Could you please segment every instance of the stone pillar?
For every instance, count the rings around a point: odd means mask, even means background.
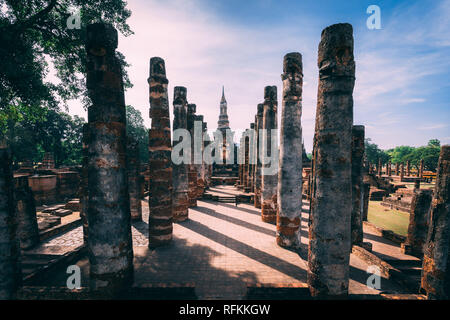
[[[173,164],[173,218],[175,222],[180,222],[188,219],[189,200],[188,195],[188,164],[183,163],[179,164]],[[174,111],[173,130],[182,129],[187,129],[187,99],[186,101],[187,89],[184,87],[178,86],[174,88],[174,96],[173,105]],[[182,143],[182,141],[178,142],[173,141],[173,146],[177,143]]]
[[[254,170],[252,170],[253,168],[254,156],[253,151],[254,153],[254,137],[253,135],[253,139],[250,139],[249,144],[249,162],[247,168],[248,166],[248,192],[252,192],[253,186],[253,180]],[[254,123],[250,123],[250,128],[251,132],[254,132],[255,128],[255,124]]]
[[[208,164],[205,162],[203,162],[204,169],[205,173],[205,188],[207,189],[210,187],[211,183],[211,169],[212,165]],[[206,131],[206,136],[207,136],[206,140],[204,142],[204,149],[208,147],[212,142],[210,136],[209,136]]]
[[[257,157],[257,161],[255,167],[255,188],[254,204],[255,208],[261,208],[261,201],[262,181],[261,170],[262,164],[260,158],[260,153],[262,146],[260,145],[260,141],[261,129],[263,129],[263,104],[257,104],[257,124],[256,128],[257,132],[255,139],[257,144],[257,151],[256,155]]]
[[[200,167],[201,170],[200,175],[202,183],[200,191],[201,191],[200,196],[201,197],[202,197],[207,187],[207,181],[206,174],[207,176],[207,171],[206,169],[207,165],[203,156],[204,151],[207,145],[207,142],[204,137],[207,135],[207,122],[202,122],[202,146],[201,144],[202,150],[202,163]]]
[[[450,299],[450,218],[449,220],[450,208],[450,145],[444,145],[441,148],[433,197],[429,214],[429,223],[427,239],[424,249],[421,286],[425,291],[429,299]]]
[[[89,138],[88,161],[88,188],[89,198],[87,212],[89,229],[88,240],[88,247],[90,266],[90,282],[91,290],[100,292],[106,295],[114,295],[132,284],[133,278],[133,252],[131,232],[131,224],[126,166],[126,116],[121,65],[115,54],[115,50],[117,46],[117,31],[109,24],[97,23],[87,26],[87,74],[86,79],[89,97],[93,104],[88,108]]]
[[[370,183],[363,183],[363,190],[362,199],[363,204],[362,213],[362,220],[364,221],[368,221],[368,212],[370,193]]]
[[[88,199],[88,175],[89,153],[89,124],[83,124],[82,131],[83,136],[82,139],[82,165],[80,181],[80,216],[82,224],[83,230],[83,240],[85,245],[87,245],[88,233],[88,221],[87,217]]]
[[[382,175],[382,165],[381,158],[379,158],[378,163],[377,170],[377,174],[380,178]]]
[[[149,247],[153,248],[169,244],[172,239],[173,223],[172,200],[172,181],[171,140],[169,106],[167,89],[168,85],[168,80],[166,76],[165,63],[163,59],[158,57],[154,57],[150,59],[150,69],[148,81],[150,92],[150,118],[152,119],[151,128],[149,131],[149,168],[150,172],[149,195]]]
[[[245,135],[244,140],[244,162],[243,166],[244,186],[244,192],[249,192],[249,155],[250,143],[250,139],[248,135]],[[248,129],[246,129],[244,133],[248,133]]]
[[[195,165],[196,167],[197,178],[196,189],[196,195],[197,199],[201,198],[203,194],[205,189],[204,180],[204,176],[202,172],[203,170],[203,154],[204,148],[203,137],[203,133],[205,129],[205,122],[202,120],[204,119],[203,115],[197,115],[195,120],[201,123],[201,134],[200,149],[201,153],[200,160],[201,158],[201,163]]]
[[[349,274],[349,260],[351,248],[351,229],[352,195],[351,162],[353,107],[353,99],[352,95],[355,79],[355,65],[353,55],[353,45],[352,26],[348,24],[336,24],[324,29],[319,47],[319,83],[314,146],[314,185],[311,208],[309,235],[308,283],[312,296],[343,296],[348,294]]]
[[[253,152],[253,163],[251,167],[252,177],[252,185],[251,192],[253,192],[255,198],[256,192],[255,193],[256,180],[256,167],[258,159],[258,153],[257,155],[258,150],[257,145],[258,145],[257,136],[257,115],[255,115],[254,129]]]
[[[351,174],[352,182],[352,204],[351,231],[352,245],[357,245],[361,246],[363,242],[363,221],[362,217],[363,185],[363,158],[365,149],[364,146],[365,128],[361,125],[354,125],[352,129],[352,170]]]
[[[301,125],[302,103],[302,92],[303,76],[302,57],[300,53],[295,52],[284,55],[283,72],[281,76],[283,83],[282,107],[281,120],[279,165],[278,178],[278,193],[277,198],[278,202],[277,227],[276,238],[277,244],[283,247],[299,247],[300,243],[300,228],[302,208],[302,129]]]
[[[403,182],[404,178],[404,170],[405,172],[404,168],[404,164],[402,161],[401,165],[400,174],[400,182]]]
[[[420,188],[420,182],[422,182],[418,179],[417,178],[414,182],[414,190],[419,190]]]
[[[422,178],[423,178],[424,166],[424,161],[422,158],[420,161],[420,168],[419,177]]]
[[[263,127],[266,131],[266,133],[262,148],[264,156],[270,157],[274,152],[278,152],[278,150],[272,150],[271,141],[277,138],[272,135],[271,129],[277,129],[277,90],[276,86],[266,86],[264,92],[264,98]],[[262,174],[262,198],[261,196],[262,204],[262,220],[265,222],[276,223],[277,204],[277,195],[278,173],[273,174]],[[264,167],[268,168],[271,164],[265,164]]]
[[[188,167],[188,187],[189,207],[197,207],[197,202],[196,191],[197,175],[196,168],[194,164],[194,123],[196,118],[195,114],[196,110],[196,104],[188,104],[187,117],[187,129],[190,133],[191,137],[191,162]]]
[[[0,300],[8,300],[16,298],[16,292],[22,281],[20,258],[20,247],[16,232],[17,228],[17,220],[14,203],[14,190],[13,174],[11,166],[11,155],[9,149],[3,146],[0,140]]]
[[[421,258],[423,254],[423,247],[426,240],[428,224],[428,213],[430,206],[432,195],[431,190],[415,190],[414,193],[411,204],[408,232],[406,242],[401,246],[404,253],[416,256]]]
[[[33,247],[39,243],[39,232],[37,220],[35,203],[32,191],[28,185],[28,175],[16,177],[14,180],[15,184],[15,192],[16,212],[18,225],[17,228],[18,237],[20,241],[20,247],[23,249],[28,249]]]
[[[243,174],[242,170],[243,168],[243,164],[239,164],[238,166],[239,182],[238,184],[240,188],[243,184]],[[241,145],[241,150],[242,148],[242,143]]]
[[[411,161],[407,160],[406,165],[406,176],[410,176],[410,162]]]
[[[387,173],[389,177],[392,175],[391,168],[392,170],[391,165],[391,160],[388,161],[387,169]]]
[[[127,154],[128,184],[130,200],[130,211],[132,220],[142,220],[141,188],[140,181],[140,163],[139,142],[134,138],[128,135]]]
[[[396,166],[395,173],[398,177],[399,175],[399,164],[397,161]]]

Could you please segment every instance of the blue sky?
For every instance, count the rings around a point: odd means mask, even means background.
[[[356,81],[354,93],[354,123],[366,125],[366,136],[384,149],[400,145],[419,146],[434,138],[440,139],[442,143],[450,143],[450,17],[450,0],[396,1],[325,1],[319,0],[277,1],[273,0],[245,1],[168,0],[164,1],[140,0],[128,0],[128,7],[134,12],[128,22],[136,35],[119,38],[119,48],[131,65],[129,72],[134,87],[126,92],[126,103],[134,106],[142,112],[146,125],[150,125],[147,82],[149,58],[159,56],[165,59],[169,86],[169,98],[172,105],[173,86],[181,85],[188,87],[188,102],[197,104],[197,113],[204,115],[210,130],[217,128],[221,88],[224,84],[231,127],[239,133],[253,122],[257,104],[263,102],[263,90],[265,85],[276,85],[278,89],[279,115],[281,111],[281,78],[283,55],[296,50],[303,55],[304,73],[303,112],[302,118],[303,132],[307,152],[311,151],[316,104],[318,70],[317,65],[317,50],[321,32],[327,26],[335,23],[346,22],[353,24],[355,43]],[[366,27],[367,7],[374,4],[381,8],[381,30],[370,30]],[[70,104],[70,112],[85,115],[77,101]]]

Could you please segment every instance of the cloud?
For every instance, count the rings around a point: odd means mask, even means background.
[[[312,136],[317,84],[316,58],[308,48],[317,46],[318,39],[309,38],[309,34],[298,32],[297,28],[286,26],[264,28],[256,28],[227,24],[218,16],[196,1],[172,1],[160,1],[130,2],[128,6],[133,12],[129,22],[136,35],[128,37],[120,37],[118,49],[124,54],[131,65],[129,72],[134,87],[126,92],[126,103],[138,108],[145,116],[146,124],[150,125],[148,118],[148,86],[147,82],[149,59],[153,56],[160,56],[165,60],[169,87],[169,99],[171,104],[174,86],[182,85],[187,87],[188,102],[197,104],[197,114],[203,114],[210,130],[215,130],[217,126],[222,85],[225,87],[230,124],[233,130],[242,131],[254,120],[258,103],[263,102],[264,87],[268,85],[277,85],[279,106],[281,111],[281,93],[282,87],[281,76],[283,55],[291,51],[308,52],[304,55],[305,81],[308,85],[304,87],[303,103],[307,106],[303,115],[304,123],[304,131],[308,135],[305,140],[311,146]]]
[[[242,132],[254,120],[257,104],[263,102],[263,90],[265,85],[276,85],[278,89],[278,104],[281,112],[281,77],[283,55],[296,50],[303,55],[304,77],[302,127],[307,151],[311,151],[315,119],[318,80],[317,57],[317,47],[320,40],[320,26],[323,21],[320,14],[290,13],[289,20],[282,20],[276,25],[231,23],[207,3],[194,0],[140,1],[134,0],[127,3],[132,15],[128,22],[136,35],[119,38],[119,49],[131,65],[128,71],[134,87],[126,92],[125,100],[143,113],[146,125],[150,125],[147,81],[150,57],[159,56],[165,60],[169,87],[169,97],[171,112],[174,86],[186,86],[188,101],[197,104],[197,112],[203,115],[210,131],[217,127],[222,84],[225,86],[230,125],[235,132]],[[437,90],[450,85],[448,79],[439,82],[439,87],[426,82],[431,78],[448,73],[450,68],[449,51],[449,30],[450,1],[429,2],[430,8],[426,10],[419,4],[400,5],[389,15],[382,10],[383,30],[368,30],[364,24],[354,24],[356,72],[356,83],[354,93],[354,123],[366,125],[366,137],[370,137],[381,147],[394,144],[406,144],[413,139],[416,144],[429,137],[411,133],[410,126],[418,126],[423,119],[415,119],[411,114],[417,109],[429,107]],[[79,105],[75,102],[70,104],[71,111],[80,114]],[[269,2],[263,2],[261,7],[267,7]],[[418,20],[431,22],[421,25]]]
[[[431,130],[440,129],[448,127],[448,125],[446,124],[429,124],[431,125],[427,125],[421,126],[417,129],[422,130]]]

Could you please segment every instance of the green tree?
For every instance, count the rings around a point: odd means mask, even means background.
[[[378,162],[380,158],[382,162],[382,164],[386,164],[389,160],[390,156],[384,151],[379,148],[377,144],[373,143],[372,143],[370,138],[366,138],[365,141],[365,155],[367,159],[370,163],[378,165]]]
[[[141,163],[147,163],[149,158],[148,151],[148,131],[145,127],[141,112],[130,105],[127,105],[126,108],[127,124],[126,128],[128,136],[133,136],[139,143],[140,159]]]
[[[19,111],[13,122],[10,117],[7,122],[8,124],[5,133],[8,138],[10,147],[13,152],[13,159],[15,163],[30,160],[36,162],[41,161],[45,152],[53,152],[56,165],[75,165],[81,163],[82,149],[81,136],[82,138],[82,126],[85,120],[77,116],[73,117],[63,112],[59,112],[52,110],[48,110],[31,121],[29,117],[23,117]]]
[[[31,109],[47,108],[57,110],[59,105],[70,99],[81,97],[85,105],[89,104],[84,78],[86,55],[84,47],[86,26],[90,23],[102,21],[113,24],[120,32],[126,36],[132,33],[126,21],[132,13],[126,9],[126,2],[121,0],[0,0],[0,44],[0,62],[0,108],[5,113],[23,105]],[[73,13],[72,8],[78,8],[81,19],[80,29],[68,29],[67,20]],[[49,72],[49,61],[53,64],[60,82],[56,84],[44,81]],[[125,88],[132,86],[124,69]],[[123,54],[117,53],[123,67],[128,66],[124,59]]]
[[[389,152],[391,159],[392,163],[400,163],[408,161],[406,160],[411,160],[412,154],[413,153],[415,149],[414,147],[406,146],[398,146],[393,149]]]
[[[424,160],[424,169],[435,172],[437,167],[440,151],[440,140],[434,139],[428,142],[427,146],[417,147],[411,155],[410,161],[419,169],[420,164],[420,160]]]
[[[428,146],[433,147],[440,147],[440,141],[437,139],[431,139],[430,141],[429,139]]]

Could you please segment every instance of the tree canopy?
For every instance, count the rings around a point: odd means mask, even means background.
[[[420,161],[424,159],[424,166],[425,170],[435,171],[437,166],[440,150],[440,141],[437,139],[431,139],[426,146],[417,147],[405,146],[398,146],[392,149],[386,150],[381,150],[376,144],[372,143],[370,139],[366,139],[365,144],[365,153],[368,161],[374,164],[378,164],[378,159],[382,159],[382,165],[386,164],[390,159],[393,164],[409,161],[412,166],[418,169],[420,165]]]
[[[47,108],[56,110],[69,99],[81,98],[85,106],[89,104],[86,87],[84,79],[86,55],[84,47],[86,27],[90,23],[101,21],[114,25],[125,36],[133,34],[126,21],[132,13],[126,8],[126,2],[121,0],[0,0],[0,54],[0,111],[5,115],[25,106],[29,109]],[[68,29],[67,24],[68,18],[72,16],[74,11],[79,13],[80,19],[80,29]],[[55,83],[47,80],[50,63],[54,66],[59,83]],[[124,67],[124,87],[131,87],[125,68]],[[117,53],[123,67],[127,66],[123,54]]]
[[[126,128],[127,132],[127,136],[131,136],[135,138],[139,143],[139,147],[140,159],[141,163],[147,163],[149,158],[148,151],[148,131],[144,125],[144,121],[140,111],[134,108],[130,105],[126,105],[127,126]]]
[[[14,163],[30,160],[36,162],[41,161],[45,152],[53,152],[56,166],[65,165],[77,165],[81,163],[82,153],[82,127],[85,122],[84,119],[78,116],[72,116],[66,113],[52,110],[47,110],[37,118],[31,120],[24,117],[18,117],[14,120],[7,120],[7,129],[5,130],[13,156]]]

